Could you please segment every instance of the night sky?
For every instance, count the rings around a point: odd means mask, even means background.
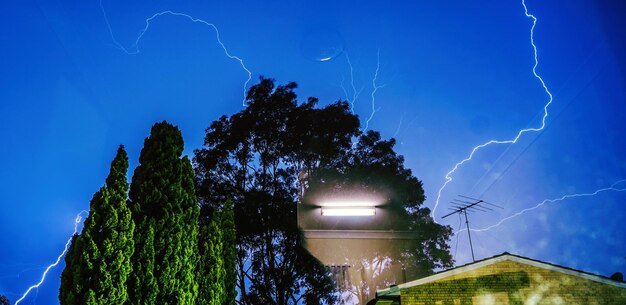
[[[530,32],[533,20],[525,16],[521,0],[481,1],[405,1],[392,4],[384,1],[245,1],[234,4],[211,4],[206,1],[104,1],[92,0],[26,1],[5,4],[0,12],[0,128],[2,135],[0,182],[0,292],[15,302],[29,286],[38,282],[44,268],[60,254],[73,231],[74,216],[89,207],[89,200],[103,183],[118,145],[126,145],[132,168],[136,167],[143,140],[154,123],[165,119],[181,128],[188,156],[201,145],[205,128],[222,114],[230,115],[242,109],[243,87],[249,75],[238,60],[227,57],[211,26],[169,13],[154,17],[138,41],[148,18],[167,9],[215,24],[230,55],[239,57],[252,74],[251,86],[261,75],[274,78],[280,83],[297,81],[300,101],[315,95],[322,106],[345,98],[354,103],[354,110],[368,127],[397,140],[396,150],[405,157],[406,164],[424,184],[427,206],[432,209],[447,174],[456,163],[468,157],[474,146],[493,140],[512,140],[520,129],[541,126],[543,108],[550,98],[532,71],[534,63]],[[437,221],[459,229],[459,216],[441,219],[457,194],[478,197],[505,207],[501,211],[470,213],[471,228],[486,228],[517,212],[566,195],[598,193],[594,196],[568,198],[538,207],[486,231],[471,232],[477,259],[507,252],[607,276],[626,269],[626,181],[610,186],[626,177],[626,6],[615,0],[527,1],[528,11],[538,18],[534,36],[539,60],[537,71],[554,97],[543,132],[525,133],[515,145],[496,145],[483,148],[451,175],[453,179],[444,189],[435,215]],[[62,263],[48,274],[48,280],[20,304],[56,304]],[[458,265],[472,261],[466,231],[451,239],[451,249]]]

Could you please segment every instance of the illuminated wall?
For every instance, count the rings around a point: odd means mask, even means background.
[[[420,305],[439,304],[443,305],[508,304],[520,305],[525,304],[541,305],[570,304],[591,304],[622,305],[626,304],[626,284],[612,281],[598,276],[556,266],[548,265],[544,268],[540,264],[530,265],[518,261],[504,260],[472,270],[460,272],[430,281],[426,280],[416,284],[408,283],[400,289],[400,299],[402,305]]]
[[[348,304],[363,304],[374,298],[376,290],[387,287],[391,284],[403,283],[407,279],[416,278],[416,272],[410,268],[405,268],[400,259],[403,249],[408,249],[418,233],[405,231],[407,225],[405,220],[393,209],[381,204],[375,206],[375,214],[370,216],[322,216],[322,206],[314,204],[300,204],[298,208],[298,223],[304,233],[305,245],[309,252],[329,268],[336,278],[338,288],[343,291],[343,297]]]

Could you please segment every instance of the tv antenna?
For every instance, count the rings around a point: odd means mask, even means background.
[[[455,214],[459,214],[463,213],[465,217],[468,235],[472,257],[473,263],[475,260],[469,225],[468,216],[467,212],[485,212],[492,211],[496,208],[503,209],[501,206],[478,199],[462,195],[457,195],[462,199],[455,199],[451,201],[452,207],[448,208],[453,211],[452,212],[443,216],[442,215],[442,219]]]

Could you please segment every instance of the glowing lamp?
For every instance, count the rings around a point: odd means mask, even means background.
[[[325,207],[373,207],[377,205],[376,202],[365,200],[338,200],[336,201],[325,201],[320,203],[319,205]]]
[[[321,207],[321,212],[322,216],[375,216],[375,207],[360,207],[350,206],[348,207]]]

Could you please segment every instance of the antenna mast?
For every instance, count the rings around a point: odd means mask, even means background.
[[[475,258],[474,254],[468,218],[468,211],[472,212],[477,211],[485,212],[489,211],[493,211],[493,208],[497,208],[504,209],[501,206],[491,203],[485,201],[481,199],[472,198],[467,196],[459,195],[462,199],[455,199],[450,202],[453,207],[448,208],[453,211],[452,212],[441,217],[443,219],[454,214],[459,214],[463,213],[465,217],[468,235],[472,257],[473,262],[475,262]]]

